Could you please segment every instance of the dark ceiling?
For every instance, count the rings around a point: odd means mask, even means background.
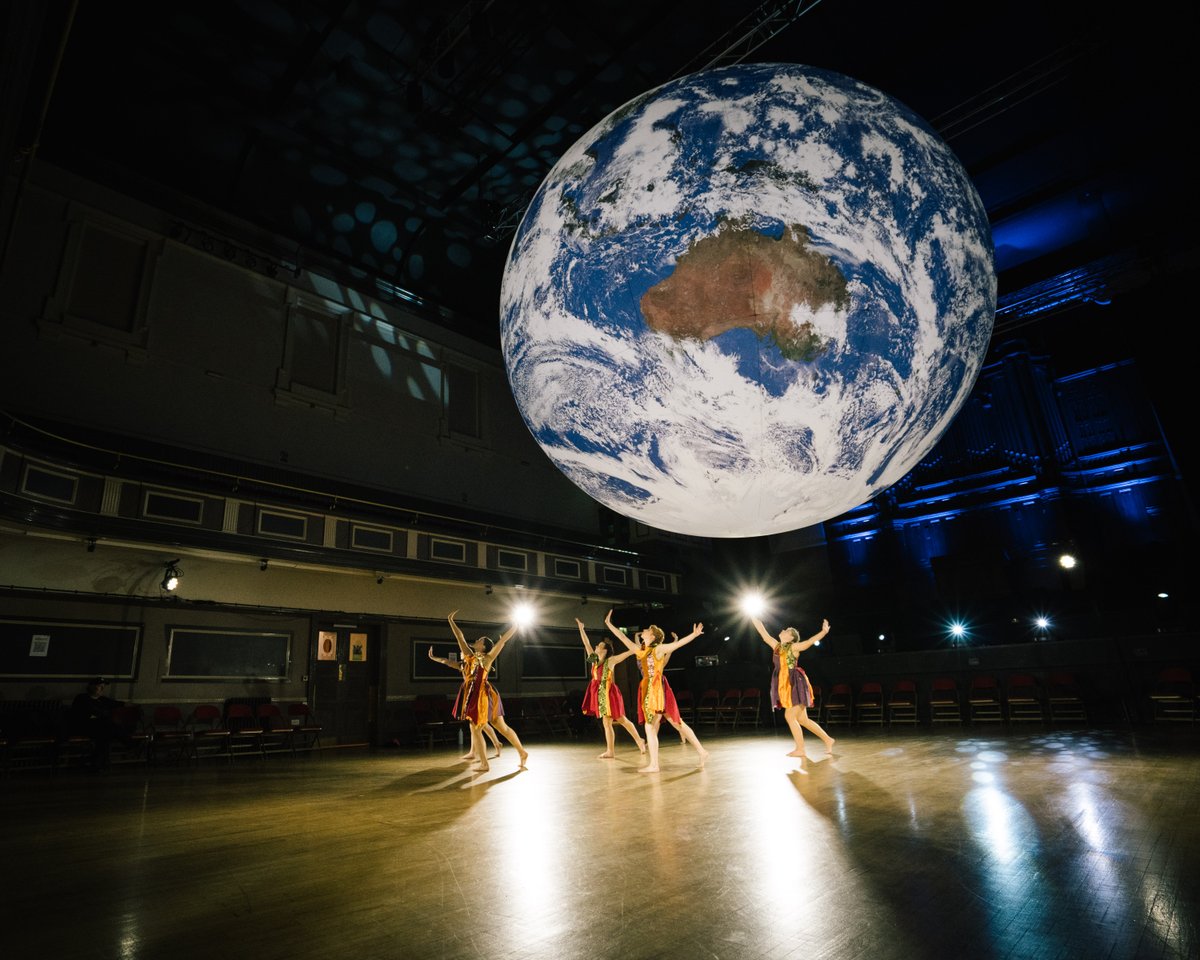
[[[882,89],[927,119],[955,150],[980,191],[992,223],[1002,301],[998,329],[1055,314],[1064,303],[1108,300],[1190,262],[1192,193],[1175,189],[1186,178],[1181,121],[1174,113],[1184,84],[1183,23],[1147,26],[1125,22],[1129,9],[1039,2],[902,4],[848,0],[779,3],[599,2],[272,0],[59,3],[16,3],[28,20],[4,46],[32,61],[16,147],[36,139],[39,157],[158,205],[194,229],[255,247],[267,269],[312,265],[382,296],[422,305],[440,322],[487,343],[497,343],[497,306],[504,259],[525,206],[549,169],[577,137],[625,101],[684,72],[741,61],[789,61],[838,71]]]

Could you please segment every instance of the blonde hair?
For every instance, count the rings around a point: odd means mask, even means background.
[[[648,627],[655,639],[654,639],[653,643],[661,643],[664,638],[664,633],[662,629],[656,625],[652,624]]]
[[[795,643],[800,641],[800,636],[798,630],[794,627],[788,627],[784,629],[783,633],[790,633],[792,636],[792,640],[787,643]]]

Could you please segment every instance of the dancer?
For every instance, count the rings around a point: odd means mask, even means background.
[[[442,664],[462,674],[462,680],[456,702],[461,698],[463,689],[468,682],[469,674],[465,660],[458,661],[436,656],[431,645],[428,651],[428,659]],[[483,725],[483,732],[492,743],[495,751],[492,758],[499,758],[501,751],[501,743],[492,725],[489,721]],[[473,745],[459,760],[465,760],[474,759]],[[499,705],[499,695],[495,700]]]
[[[638,695],[639,707],[639,719],[644,725],[648,754],[648,763],[638,771],[649,774],[659,772],[659,754],[658,729],[663,716],[697,750],[702,768],[709,755],[693,731],[680,716],[674,695],[665,676],[665,670],[671,654],[677,649],[692,641],[703,632],[703,624],[696,623],[691,634],[670,643],[663,643],[663,631],[656,625],[651,625],[638,632],[640,646],[636,645],[612,623],[611,609],[605,619],[606,627],[637,657],[642,674]]]
[[[820,641],[830,630],[829,620],[823,620],[822,630],[802,642],[795,627],[783,628],[778,638],[772,637],[759,619],[751,617],[751,621],[762,638],[772,649],[773,671],[770,692],[773,709],[782,709],[795,743],[795,748],[787,756],[807,758],[804,742],[804,729],[810,730],[824,742],[827,755],[832,755],[835,739],[829,736],[816,721],[808,717],[807,708],[813,705],[813,691],[805,672],[797,663],[798,655]]]
[[[463,669],[466,678],[455,705],[455,715],[460,719],[469,719],[472,739],[472,751],[475,757],[474,768],[482,772],[489,769],[481,726],[489,722],[517,749],[521,769],[525,769],[528,755],[517,734],[506,722],[503,715],[503,706],[498,693],[488,680],[488,674],[493,663],[517,629],[515,625],[506,630],[495,643],[487,636],[478,637],[472,647],[468,645],[464,636],[454,619],[457,610],[448,615],[448,620],[460,649],[460,653],[465,665]]]
[[[606,638],[597,642],[594,650],[582,621],[575,618],[586,653],[591,675],[591,679],[583,697],[581,713],[602,719],[606,745],[606,751],[598,756],[602,759],[614,758],[614,723],[621,725],[635,741],[641,753],[646,753],[646,744],[634,725],[625,714],[623,696],[613,677],[613,670],[617,664],[631,656],[633,651],[628,650],[619,654],[612,655],[612,642]]]

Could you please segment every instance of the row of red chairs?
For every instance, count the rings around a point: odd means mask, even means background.
[[[231,760],[236,754],[247,753],[263,757],[272,752],[311,752],[319,749],[322,727],[306,703],[289,703],[285,712],[278,703],[269,702],[252,705],[241,703],[227,703],[224,709],[215,704],[196,704],[186,717],[178,705],[158,705],[143,723],[137,714],[114,713],[114,720],[125,723],[133,737],[144,738],[147,759],[153,762],[196,759],[206,756],[220,756]],[[118,711],[140,711],[140,707],[125,707]]]
[[[908,678],[896,680],[886,691],[881,681],[863,680],[856,689],[848,682],[833,683],[824,697],[819,686],[813,687],[819,701],[815,708],[823,723],[874,723],[919,723],[923,706],[931,723],[1024,721],[1087,720],[1086,702],[1073,673],[1057,672],[1050,674],[1044,687],[1031,673],[1012,673],[1002,681],[992,673],[972,674],[963,690],[955,676],[933,677],[923,700],[916,681]]]
[[[760,727],[762,694],[759,687],[728,687],[721,689],[709,687],[703,690],[697,700],[690,690],[676,690],[675,694],[682,718],[693,726],[703,728],[710,726],[714,732],[724,725],[731,730]]]

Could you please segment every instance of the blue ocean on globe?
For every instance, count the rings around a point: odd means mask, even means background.
[[[885,93],[840,74],[791,63],[714,68],[667,83],[620,107],[580,138],[553,167],[531,202],[510,247],[500,294],[501,347],[516,405],[538,444],[565,475],[599,503],[653,528],[698,537],[753,537],[803,528],[845,513],[900,479],[930,450],[961,408],[981,368],[992,331],[997,294],[990,229],[980,198],[956,156],[924,120]]]

